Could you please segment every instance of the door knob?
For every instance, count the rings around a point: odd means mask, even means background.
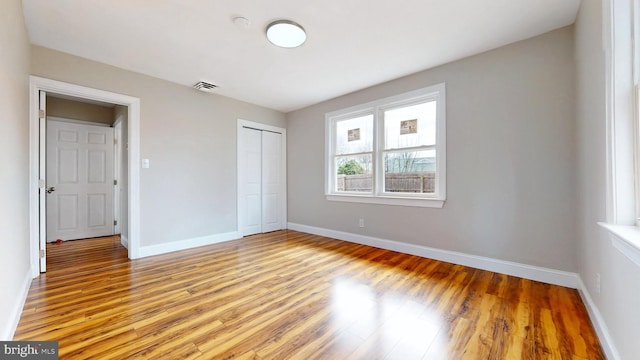
[[[52,186],[47,188],[46,189],[45,191],[49,194],[53,192],[54,190],[55,192],[55,187]]]

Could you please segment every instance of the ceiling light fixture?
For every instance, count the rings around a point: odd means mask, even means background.
[[[287,48],[293,48],[301,46],[306,40],[306,34],[304,29],[297,23],[287,20],[279,20],[271,23],[267,26],[266,35],[270,42],[277,46]]]

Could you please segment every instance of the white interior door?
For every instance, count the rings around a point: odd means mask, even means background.
[[[275,132],[241,126],[238,130],[238,177],[239,181],[238,196],[239,225],[240,231],[243,236],[283,229],[284,194],[282,134]]]
[[[47,167],[47,197],[46,204],[47,241],[79,239],[102,236],[113,235],[113,191],[114,187],[113,156],[113,128],[48,120],[47,125]]]

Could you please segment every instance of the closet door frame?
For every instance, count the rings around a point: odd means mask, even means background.
[[[281,202],[278,207],[280,212],[281,224],[281,229],[287,229],[287,175],[286,171],[287,167],[286,156],[286,129],[278,127],[242,119],[238,119],[237,124],[237,231],[241,236],[245,236],[244,232],[247,207],[244,205],[245,185],[244,171],[241,167],[243,154],[241,148],[242,142],[242,134],[243,128],[248,128],[256,130],[273,132],[281,134],[281,187],[280,191],[281,195]]]

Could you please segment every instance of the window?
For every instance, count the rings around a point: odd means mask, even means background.
[[[429,207],[442,207],[445,199],[446,178],[445,159],[445,84],[439,84],[388,98],[326,114],[326,194],[328,200]]]
[[[604,37],[606,76],[607,186],[607,221],[598,223],[610,232],[613,246],[630,259],[640,266],[640,183],[640,135],[638,87],[640,76],[640,49],[638,45],[640,30],[639,11],[640,0],[624,0],[616,1],[610,0],[605,3],[604,15],[605,33]]]
[[[640,1],[636,0],[630,5],[633,7],[632,18],[632,29],[633,35],[631,35],[632,42],[632,59],[633,89],[635,93],[633,97],[634,103],[633,102],[635,122],[635,210],[635,225],[640,227]]]
[[[606,120],[607,142],[607,223],[627,226],[636,224],[636,193],[635,134],[636,128],[634,110],[634,66],[633,53],[634,49],[633,34],[633,4],[634,0],[623,0],[619,1],[609,1],[604,16],[606,32],[604,38],[605,43],[606,71]]]

